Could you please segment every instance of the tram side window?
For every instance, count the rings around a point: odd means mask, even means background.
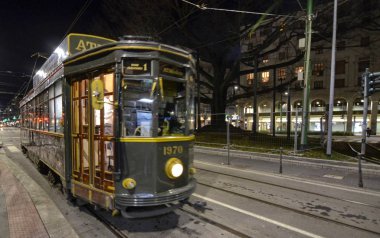
[[[55,129],[54,120],[55,116],[54,103],[54,97],[53,99],[49,99],[49,120],[50,118],[49,123],[49,131],[53,131],[54,133]]]
[[[123,112],[122,135],[125,136],[141,136],[148,137],[152,136],[152,110],[154,93],[156,86],[151,79],[129,79],[123,81]]]
[[[48,101],[48,91],[46,91],[42,94],[43,100],[42,98],[43,102],[42,104],[43,106],[43,117],[42,115],[43,119],[43,130],[47,131],[48,129],[49,122],[49,118]]]
[[[32,100],[31,101],[31,111],[30,109],[31,119],[32,121],[31,128],[36,129],[36,117],[35,110],[36,112],[35,107],[35,99],[34,99]]]
[[[27,105],[27,126],[28,128],[32,128],[32,119],[33,121],[32,109],[31,102],[28,102]]]
[[[63,119],[63,115],[62,94],[62,82],[60,79],[55,85],[54,89],[55,97],[55,116],[56,132],[63,132],[63,127],[64,123]]]
[[[188,125],[189,129],[189,133],[192,134],[194,131],[195,123],[194,125],[195,114],[194,95],[194,79],[191,75],[188,82],[189,86],[190,87],[187,87],[188,92],[187,94],[188,100],[187,98],[189,117]]]

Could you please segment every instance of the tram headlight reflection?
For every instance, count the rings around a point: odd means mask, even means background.
[[[183,174],[184,168],[182,162],[177,158],[171,158],[166,162],[165,169],[166,174],[169,178],[174,179],[178,178],[179,177]]]

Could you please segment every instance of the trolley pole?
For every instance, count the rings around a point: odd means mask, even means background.
[[[305,30],[305,36],[306,48],[304,64],[304,77],[305,79],[303,105],[302,127],[301,136],[301,148],[302,150],[306,149],[308,143],[307,138],[309,123],[309,103],[310,85],[311,59],[310,61],[311,55],[311,45],[312,27],[313,13],[312,15],[313,7],[313,0],[307,0],[307,14]]]

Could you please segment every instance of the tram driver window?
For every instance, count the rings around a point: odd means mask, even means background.
[[[129,79],[123,81],[122,87],[123,91],[123,112],[122,135],[125,136],[139,136],[148,137],[152,136],[152,118],[153,96],[154,87],[152,79]]]
[[[168,80],[164,80],[162,86],[163,84],[163,96],[159,105],[159,121],[158,136],[165,136],[182,135],[185,133],[186,113],[186,87],[185,83],[174,81]]]

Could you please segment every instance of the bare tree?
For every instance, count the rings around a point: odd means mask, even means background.
[[[100,3],[98,17],[93,18],[92,25],[94,32],[101,32],[111,36],[130,35],[148,35],[160,39],[166,43],[185,46],[194,50],[194,54],[198,54],[203,62],[207,62],[212,66],[212,70],[199,69],[203,79],[200,84],[213,94],[210,99],[206,95],[202,95],[202,102],[210,104],[213,116],[212,123],[224,123],[224,114],[227,103],[238,98],[253,96],[253,88],[245,88],[246,93],[227,99],[228,88],[235,84],[241,75],[251,72],[255,72],[292,65],[304,58],[301,52],[288,61],[277,65],[258,67],[258,60],[264,56],[279,51],[283,45],[304,36],[304,27],[302,13],[298,13],[298,17],[261,16],[248,14],[233,13],[224,11],[216,11],[202,10],[195,6],[179,0],[162,0],[158,1],[140,0],[108,0]],[[231,0],[227,1],[209,0],[202,3],[212,7],[219,8],[283,14],[290,12],[295,16],[300,10],[298,3],[305,5],[305,1],[276,1],[276,5],[269,1],[247,1]],[[316,0],[315,3],[325,3],[319,9],[313,29],[318,33],[313,37],[314,41],[325,41],[330,38],[331,26],[330,18],[332,5],[326,0]],[[241,39],[250,35],[263,28],[272,26],[271,32],[261,44],[256,45],[248,52],[241,54]],[[370,18],[366,17],[353,21],[349,27],[359,27],[364,25],[369,30],[377,30],[380,25],[372,23],[374,17]],[[240,71],[241,63],[252,66],[249,71]],[[362,1],[341,0],[342,4],[351,4]],[[364,14],[359,11],[348,14],[359,16]],[[274,88],[258,92],[259,94],[268,92]]]

